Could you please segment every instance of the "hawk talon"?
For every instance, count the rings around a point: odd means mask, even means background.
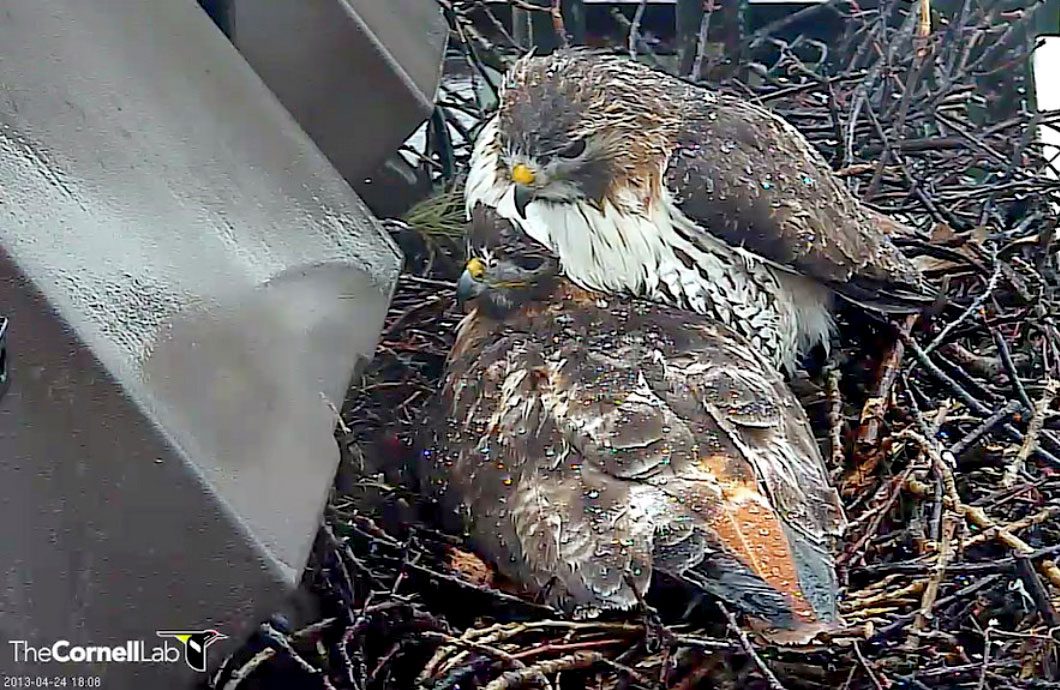
[[[625,577],[626,583],[635,596],[642,622],[645,627],[645,636],[644,640],[645,648],[648,653],[655,653],[666,647],[672,647],[676,642],[676,637],[663,622],[657,610],[648,603],[633,577],[629,573]]]
[[[676,643],[676,635],[665,625],[656,609],[647,604],[642,595],[638,595],[638,607],[640,614],[640,622],[644,625],[645,631],[644,642],[647,653],[655,653],[660,651],[664,648],[673,647]]]

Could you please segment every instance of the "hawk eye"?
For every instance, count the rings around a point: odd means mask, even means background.
[[[576,139],[570,144],[557,152],[557,156],[567,159],[572,159],[577,158],[585,152],[587,146],[585,139]]]
[[[527,271],[535,271],[543,265],[545,261],[544,257],[532,255],[521,255],[513,258],[513,262],[520,268]]]

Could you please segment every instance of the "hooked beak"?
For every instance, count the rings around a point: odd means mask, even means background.
[[[511,169],[511,180],[515,184],[514,201],[515,207],[520,216],[525,220],[526,218],[526,207],[534,198],[535,192],[532,185],[536,182],[536,175],[532,169],[527,165],[523,163],[518,163]]]
[[[470,301],[478,297],[483,290],[482,284],[471,276],[468,270],[465,269],[458,281],[456,291],[456,298],[459,305],[463,307]]]
[[[526,221],[526,209],[529,203],[534,200],[535,195],[535,191],[531,188],[516,184],[514,194],[514,205],[520,217]]]
[[[481,279],[484,275],[485,265],[483,261],[477,257],[473,257],[467,263],[464,270],[457,283],[456,296],[459,305],[462,307],[468,302],[478,297],[485,289]]]

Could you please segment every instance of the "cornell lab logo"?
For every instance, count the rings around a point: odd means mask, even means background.
[[[185,660],[189,667],[196,671],[203,672],[207,671],[207,658],[206,654],[207,648],[214,642],[228,637],[216,630],[209,629],[198,631],[156,631],[157,636],[164,638],[175,638],[183,644]]]

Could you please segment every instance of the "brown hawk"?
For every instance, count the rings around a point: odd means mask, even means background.
[[[419,463],[426,489],[467,534],[473,548],[507,577],[547,603],[578,613],[631,608],[659,574],[731,603],[778,629],[808,631],[835,622],[837,589],[831,546],[844,527],[844,514],[803,411],[781,377],[751,343],[723,325],[689,319],[687,312],[647,301],[606,297],[580,289],[533,255],[507,253],[496,245],[487,259],[471,259],[458,290],[474,307],[461,323],[442,386],[424,426]]]
[[[932,300],[917,270],[880,230],[881,215],[860,204],[806,139],[784,119],[757,105],[687,82],[624,58],[568,50],[518,61],[502,83],[498,112],[483,126],[475,145],[465,191],[468,211],[481,203],[496,210],[558,256],[565,275],[582,287],[605,292],[633,294],[712,316],[736,329],[783,367],[792,370],[797,354],[818,343],[829,344],[832,293],[879,311],[916,311]]]

